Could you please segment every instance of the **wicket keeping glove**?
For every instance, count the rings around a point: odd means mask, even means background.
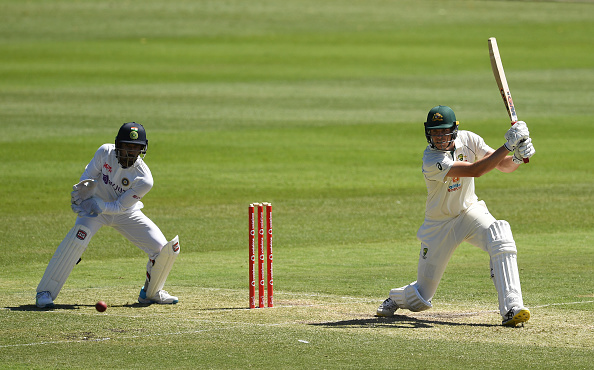
[[[79,205],[72,203],[71,207],[74,212],[78,214],[79,217],[96,217],[100,214],[105,210],[105,203],[99,197],[93,197],[83,201]]]
[[[80,205],[81,202],[90,198],[94,195],[95,189],[97,182],[92,179],[86,179],[81,181],[77,184],[73,185],[73,190],[71,193],[71,203],[73,204]]]

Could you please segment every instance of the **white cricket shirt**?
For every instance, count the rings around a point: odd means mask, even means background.
[[[489,152],[493,150],[480,136],[469,131],[460,130],[455,141],[455,150],[451,152],[446,152],[435,149],[428,145],[424,152],[422,171],[424,175],[428,193],[426,204],[425,220],[434,221],[444,221],[454,218],[470,206],[478,201],[475,191],[474,178],[470,177],[454,178],[445,176],[456,161],[474,162],[481,159]]]
[[[133,166],[123,169],[118,162],[116,156],[115,144],[104,144],[99,148],[81,176],[79,180],[89,179],[93,179],[98,182],[94,195],[100,197],[106,204],[105,214],[112,214],[135,211],[144,207],[141,201],[143,196],[149,192],[153,185],[153,178],[151,172],[141,157],[138,158]]]

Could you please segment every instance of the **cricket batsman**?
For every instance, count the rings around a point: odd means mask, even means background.
[[[77,215],[74,227],[68,232],[51,259],[37,288],[36,305],[41,308],[49,308],[54,306],[54,302],[73,268],[79,262],[91,239],[102,226],[111,226],[148,255],[145,284],[141,289],[138,301],[145,304],[178,304],[178,298],[169,294],[162,289],[174,262],[180,251],[178,235],[169,242],[158,227],[140,210],[144,207],[141,199],[149,192],[153,185],[153,178],[150,170],[144,161],[148,145],[145,129],[140,123],[130,122],[121,126],[113,144],[104,144],[98,149],[81,176],[78,184],[74,185],[71,195],[72,209]]]
[[[503,220],[496,220],[490,213],[484,201],[479,201],[475,191],[474,178],[479,177],[495,169],[508,173],[515,171],[523,162],[523,158],[530,158],[535,153],[526,123],[522,121],[515,123],[505,134],[505,143],[496,150],[487,145],[480,136],[470,131],[458,130],[458,122],[452,109],[446,106],[439,105],[431,109],[424,124],[428,145],[424,152],[422,169],[428,193],[424,222],[416,234],[421,244],[416,282],[391,290],[387,299],[377,309],[377,316],[392,316],[398,308],[417,312],[432,309],[432,299],[454,250],[463,242],[467,242],[489,253],[491,277],[498,294],[499,306],[503,326],[515,326],[530,319],[530,311],[524,306],[517,263],[517,251],[509,223]]]

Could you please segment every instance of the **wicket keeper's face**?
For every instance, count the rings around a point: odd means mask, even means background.
[[[139,144],[127,143],[121,143],[119,148],[117,148],[118,152],[118,160],[120,164],[123,168],[127,168],[131,166],[135,163],[143,148],[143,145]]]
[[[447,128],[443,129],[430,129],[431,140],[436,149],[443,151],[449,151],[454,149],[453,128]]]

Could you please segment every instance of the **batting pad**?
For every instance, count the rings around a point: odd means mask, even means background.
[[[432,306],[431,302],[425,300],[420,294],[417,287],[417,283],[416,281],[404,287],[393,289],[391,290],[389,296],[393,300],[398,304],[399,308],[408,309],[414,312],[418,312],[430,309]]]
[[[177,235],[176,237],[164,246],[157,257],[152,262],[147,270],[147,279],[144,288],[147,298],[150,299],[156,295],[158,291],[162,289],[176,259],[180,251],[179,239]]]
[[[53,300],[55,300],[72,270],[86,249],[92,236],[90,229],[82,225],[75,225],[68,233],[59,246],[51,259],[37,288],[37,292],[49,291]]]
[[[498,293],[499,305],[501,315],[505,315],[512,307],[523,307],[523,303],[517,261],[517,249],[511,231],[509,224],[505,221],[496,221],[489,227],[488,244],[488,250],[491,257],[490,261],[491,269],[491,277]]]

